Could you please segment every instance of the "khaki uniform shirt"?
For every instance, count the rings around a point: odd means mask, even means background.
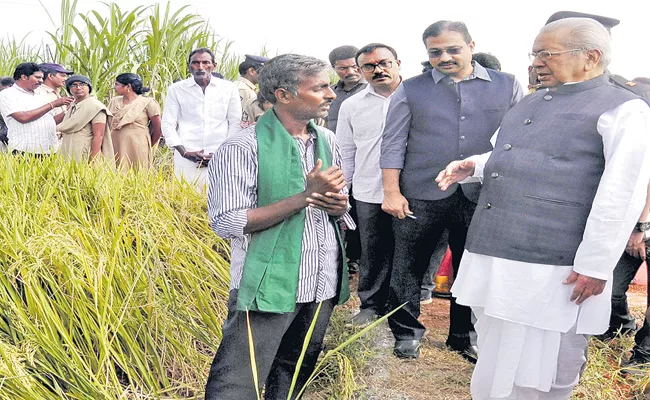
[[[59,90],[50,87],[42,83],[39,87],[34,90],[34,93],[39,96],[41,96],[46,99],[46,102],[51,102],[56,100],[61,97]],[[68,110],[66,106],[61,106],[53,108],[53,115],[57,115]]]
[[[238,80],[238,87],[242,108],[242,122],[253,123],[264,113],[257,102],[257,94],[255,85],[247,79],[241,76]]]

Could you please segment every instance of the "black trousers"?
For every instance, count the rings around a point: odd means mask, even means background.
[[[393,219],[393,228],[395,240],[395,251],[389,291],[389,301],[392,309],[404,303],[403,307],[389,318],[389,324],[396,340],[419,340],[424,336],[425,328],[418,320],[420,313],[420,285],[429,265],[430,259],[445,228],[449,233],[449,244],[452,254],[452,265],[456,276],[464,249],[468,227],[476,205],[465,197],[459,188],[455,193],[445,199],[434,201],[427,201],[408,199],[410,209],[418,219]],[[453,296],[450,303],[450,327],[447,343],[457,348],[470,343],[470,331],[474,331],[471,321],[471,309],[456,303]]]
[[[610,325],[609,332],[614,333],[619,330],[628,331],[636,329],[636,323],[629,311],[626,294],[630,284],[643,262],[640,258],[636,258],[624,252],[614,270],[612,290],[612,310],[610,318]],[[650,323],[648,322],[650,318],[650,310],[646,308],[646,313],[642,327],[635,335],[635,345],[633,349],[633,358],[646,363],[650,362]],[[646,259],[650,261],[650,241],[646,241]],[[646,307],[650,302],[650,290],[647,294],[648,298]]]
[[[319,304],[313,303],[297,303],[295,312],[282,314],[258,312],[249,312],[251,328],[254,344],[259,384],[266,387],[264,399],[269,400],[286,400],[306,335]],[[237,294],[237,289],[230,292],[227,317],[222,329],[222,340],[211,366],[206,388],[205,400],[256,400],[249,349],[246,313],[235,309]],[[323,302],[300,372],[292,398],[293,399],[304,385],[315,367],[322,348],[323,340],[336,299],[330,299]]]
[[[385,315],[388,304],[388,293],[393,259],[394,243],[392,225],[392,216],[382,211],[381,204],[366,203],[356,199],[358,224],[361,241],[361,265],[359,271],[358,293],[361,304],[360,309],[371,309],[378,315]]]
[[[362,252],[360,240],[360,233],[358,228],[355,230],[345,230],[345,246],[346,254],[347,258],[351,260],[356,261],[360,260],[362,255],[361,252]],[[357,201],[354,199],[352,191],[350,192],[349,201],[351,208],[348,214],[353,218],[354,222],[358,224],[357,208]],[[344,264],[345,266],[345,259]]]

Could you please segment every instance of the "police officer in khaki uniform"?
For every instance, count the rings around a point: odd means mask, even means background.
[[[566,18],[590,18],[600,22],[611,34],[611,28],[619,24],[620,20],[613,18],[602,16],[578,12],[568,11],[560,11],[551,15],[545,24],[548,24],[554,21]],[[638,84],[637,82],[631,81],[619,75],[610,74],[610,81],[616,85],[632,92],[643,99],[650,104],[650,89],[647,85]]]
[[[246,54],[244,60],[239,66],[239,71],[240,77],[238,80],[238,86],[242,108],[242,122],[250,124],[255,123],[258,118],[264,113],[257,100],[257,94],[256,87],[260,70],[269,59],[265,57]]]

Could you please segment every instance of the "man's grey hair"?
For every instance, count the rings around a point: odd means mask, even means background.
[[[605,71],[611,61],[611,36],[605,27],[600,23],[590,18],[565,18],[550,23],[541,28],[540,33],[546,33],[562,29],[568,29],[568,34],[559,42],[568,49],[580,49],[585,51],[592,50],[598,50],[601,54],[600,65]]]
[[[330,71],[330,66],[324,61],[313,57],[294,54],[286,54],[275,57],[266,63],[259,76],[259,90],[263,98],[274,104],[277,102],[275,91],[281,88],[286,90],[294,95],[297,95],[299,85],[304,77],[309,77],[314,76],[324,71]]]

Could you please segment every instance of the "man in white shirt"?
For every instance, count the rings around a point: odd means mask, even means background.
[[[29,62],[20,64],[16,68],[14,74],[15,84],[0,93],[0,110],[8,128],[8,147],[14,154],[21,153],[37,154],[41,155],[55,152],[57,144],[56,124],[63,119],[63,113],[55,117],[52,112],[54,108],[68,105],[73,102],[73,97],[63,97],[49,102],[44,98],[33,93],[43,83],[43,73],[37,64]]]
[[[359,312],[351,319],[354,325],[363,325],[386,313],[394,244],[392,229],[392,217],[380,209],[383,198],[383,187],[379,164],[383,127],[391,96],[401,83],[400,66],[396,51],[392,47],[378,43],[371,43],[358,50],[355,61],[369,85],[343,103],[340,108],[336,133],[340,144],[345,178],[354,188],[361,241],[361,265],[359,271],[359,279],[358,292],[361,303]]]
[[[644,205],[650,172],[650,108],[641,98],[612,84],[606,69],[611,57],[610,35],[600,23],[587,18],[567,18],[547,24],[537,36],[530,56],[543,88],[525,97],[503,118],[492,152],[452,162],[436,178],[442,190],[471,176],[484,179],[478,205],[470,226],[461,268],[452,290],[458,302],[471,307],[477,318],[479,357],[472,379],[471,390],[473,400],[510,399],[569,399],[585,365],[589,335],[602,333],[608,328],[612,272]]]
[[[233,83],[220,79],[212,79],[212,72],[216,67],[214,54],[208,48],[198,48],[189,53],[188,64],[192,77],[175,83],[169,87],[162,116],[162,130],[167,146],[174,149],[174,169],[177,177],[193,183],[202,188],[207,183],[206,167],[213,154],[229,134],[239,129],[241,118],[241,105],[237,86]]]

